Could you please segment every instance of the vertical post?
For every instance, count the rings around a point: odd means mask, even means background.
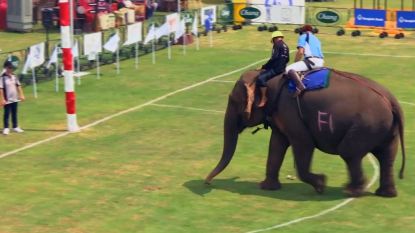
[[[74,88],[74,79],[73,64],[72,45],[71,26],[72,24],[70,14],[70,6],[73,0],[59,0],[60,17],[61,35],[61,43],[63,55],[64,75],[64,84],[66,104],[67,120],[67,127],[69,132],[76,132],[80,130],[77,123],[76,110],[76,98]]]
[[[354,8],[358,7],[357,6],[357,0],[354,0]]]
[[[32,76],[33,90],[34,98],[35,98],[39,97],[37,95],[37,86],[35,72],[35,68],[32,68]]]
[[[384,8],[386,11],[388,7],[387,2],[389,1],[385,0],[384,3]]]
[[[360,0],[360,8],[363,8],[363,0]]]
[[[136,42],[135,47],[135,69],[138,69],[138,54],[139,50],[138,46],[139,46],[138,42]]]
[[[404,10],[404,0],[401,0],[401,10]]]

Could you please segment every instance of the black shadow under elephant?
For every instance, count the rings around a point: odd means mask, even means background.
[[[403,178],[405,159],[404,139],[403,135],[404,125],[403,112],[397,100],[386,88],[375,82],[359,75],[331,69],[330,74],[330,85],[326,88],[304,92],[298,99],[294,98],[287,87],[287,81],[285,77],[277,77],[269,80],[267,94],[268,100],[266,109],[256,107],[259,97],[259,90],[255,82],[259,71],[246,71],[236,83],[228,99],[228,103],[224,120],[224,143],[222,156],[218,164],[205,179],[206,184],[210,184],[213,178],[225,169],[230,162],[235,151],[239,134],[246,128],[262,124],[266,118],[272,130],[270,138],[265,180],[260,183],[260,188],[268,190],[275,190],[280,189],[279,172],[288,147],[292,147],[296,166],[299,178],[304,182],[312,185],[319,194],[325,190],[326,179],[324,175],[311,173],[311,163],[315,147],[326,153],[340,155],[347,165],[349,176],[349,182],[344,189],[347,195],[356,197],[362,195],[364,191],[365,180],[362,168],[362,159],[366,154],[371,153],[376,157],[380,165],[380,185],[375,194],[380,196],[389,197],[397,196],[393,175],[393,167],[400,141],[403,158],[399,178]]]

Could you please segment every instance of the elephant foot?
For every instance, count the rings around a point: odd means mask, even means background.
[[[260,188],[266,190],[279,190],[281,187],[281,185],[279,181],[278,180],[274,180],[266,179],[264,181],[260,182]]]
[[[397,196],[397,192],[394,186],[389,186],[385,187],[380,187],[376,190],[375,194],[378,196],[387,197],[395,197]]]
[[[326,185],[326,177],[327,176],[319,174],[321,175],[315,175],[315,181],[313,185],[314,188],[317,193],[320,194],[324,193],[324,192]]]
[[[348,184],[350,185],[347,185],[343,192],[349,197],[359,197],[363,195],[364,193],[364,186],[362,185],[357,186]]]
[[[358,181],[352,182],[347,185],[346,186],[343,192],[348,196],[351,197],[359,197],[364,195],[365,191],[365,185],[366,181],[365,178],[362,178]]]

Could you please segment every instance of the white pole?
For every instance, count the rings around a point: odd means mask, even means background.
[[[97,79],[100,79],[100,66],[99,57],[99,53],[96,53],[96,58],[97,72]]]
[[[155,51],[155,47],[156,33],[154,33],[154,37],[152,41],[152,64],[155,64],[156,62]],[[153,22],[153,26],[154,28],[154,24]]]
[[[118,43],[116,53],[116,60],[117,74],[120,74],[120,69],[119,54],[119,48],[120,50],[119,41]],[[118,36],[119,34],[118,29],[116,32]]]
[[[171,60],[171,42],[169,37],[168,42],[168,59]]]
[[[138,46],[139,46],[138,42],[136,42],[135,47],[135,56],[136,54],[135,59],[135,69],[138,69],[138,54],[139,50]]]
[[[199,50],[200,48],[200,43],[199,45],[200,41],[199,43],[199,37],[200,36],[196,35],[196,50]]]
[[[77,55],[76,59],[77,63],[76,66],[77,82],[78,85],[81,85],[81,78],[79,74],[80,70],[79,57],[79,45],[77,40],[75,40],[74,44],[78,45],[76,47],[77,52],[76,50]]]
[[[116,62],[117,74],[120,74],[120,70],[119,55],[119,48],[117,48],[116,53]]]
[[[55,71],[55,91],[58,92],[59,92],[59,75],[58,71],[59,67],[59,61],[57,61]]]
[[[55,65],[55,91],[58,92],[59,92],[59,71],[58,73],[59,67],[59,56],[57,56],[57,59]],[[55,49],[55,51],[58,51],[58,47],[56,44]]]
[[[211,30],[207,33],[209,33],[209,41],[210,47],[213,47],[213,37],[212,39],[213,35],[213,31]]]
[[[185,32],[183,35],[183,41],[182,39],[183,45],[183,55],[186,55],[186,43],[187,39],[186,41],[187,34],[186,36],[186,29]]]
[[[35,74],[35,70],[36,69],[32,68],[32,76],[33,88],[34,98],[37,98],[37,87]]]

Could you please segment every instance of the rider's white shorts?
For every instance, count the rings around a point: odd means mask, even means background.
[[[286,73],[290,70],[292,69],[298,72],[305,71],[309,70],[309,69],[303,60],[294,63],[286,67]],[[315,64],[313,65],[311,65],[312,69],[319,68],[324,66],[324,60],[320,58],[313,57],[311,58],[307,58]]]

